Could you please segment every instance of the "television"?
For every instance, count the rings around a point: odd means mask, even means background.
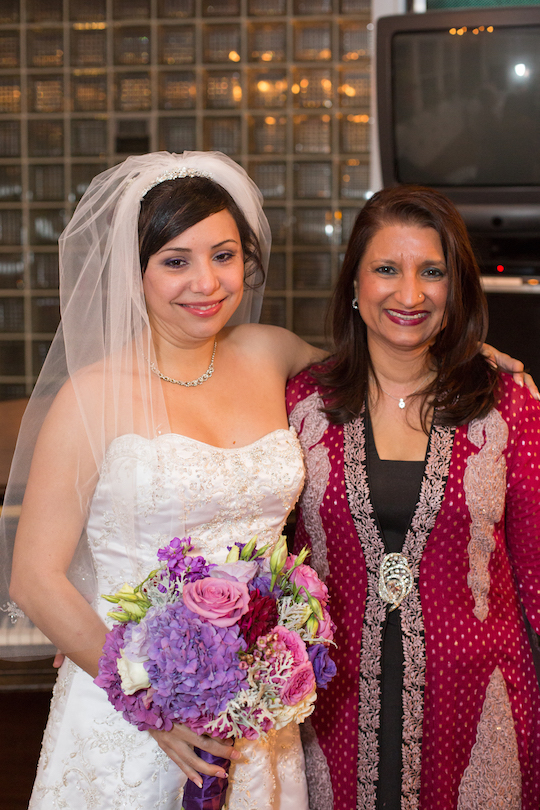
[[[516,258],[515,273],[540,276],[540,6],[441,10],[379,18],[377,25],[376,72],[378,132],[383,184],[416,183],[432,186],[446,193],[456,203],[471,230],[491,241],[486,252],[501,250]]]

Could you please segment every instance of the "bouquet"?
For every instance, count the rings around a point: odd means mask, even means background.
[[[107,636],[95,682],[106,690],[111,704],[139,729],[171,729],[174,723],[185,724],[199,735],[253,739],[293,722],[300,723],[313,712],[317,686],[325,688],[337,670],[329,655],[335,627],[327,611],[328,590],[312,568],[305,564],[307,548],[296,556],[289,554],[283,535],[268,558],[269,546],[257,550],[255,537],[249,543],[233,545],[223,565],[210,564],[203,556],[194,556],[190,538],[175,538],[157,553],[160,565],[138,586],[125,585],[116,594],[103,597],[117,606],[108,615],[117,621]],[[207,810],[224,807],[227,781],[203,775],[203,788],[198,788],[188,780],[183,795],[184,810]],[[227,769],[228,762],[196,749],[196,754]]]

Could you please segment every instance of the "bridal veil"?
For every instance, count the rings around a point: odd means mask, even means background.
[[[109,444],[118,436],[135,433],[150,439],[170,431],[160,380],[150,371],[150,363],[155,359],[143,292],[138,239],[138,220],[141,200],[152,187],[165,180],[190,176],[206,176],[225,188],[242,211],[260,243],[264,269],[269,264],[270,234],[259,190],[240,166],[222,153],[186,152],[180,155],[161,152],[133,157],[93,178],[59,241],[61,321],[24,415],[9,478],[0,529],[0,608],[9,614],[13,622],[26,619],[8,595],[11,560],[19,513],[38,433],[58,392],[66,384],[72,387],[79,419],[83,425],[97,477]],[[96,595],[91,561],[83,533],[69,572],[70,579],[89,601]],[[258,321],[262,304],[263,284],[249,284],[230,325]],[[133,524],[127,517],[124,536],[133,572],[132,583],[141,580],[147,572],[140,570]],[[162,530],[165,537],[183,536],[183,515],[168,516]],[[80,478],[73,483],[81,499],[96,483]],[[21,655],[3,645],[0,656]],[[129,515],[129,505],[124,504],[124,514]]]

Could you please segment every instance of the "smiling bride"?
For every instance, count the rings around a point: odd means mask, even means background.
[[[308,810],[303,754],[297,724],[269,733],[265,741],[240,741],[234,748],[176,724],[171,731],[137,731],[108,703],[106,693],[93,683],[109,623],[100,593],[115,593],[127,581],[141,581],[155,565],[157,551],[175,537],[191,537],[194,553],[223,564],[231,546],[257,536],[260,545],[274,545],[303,485],[303,457],[294,431],[288,427],[284,396],[286,379],[323,354],[285,330],[248,323],[258,318],[269,249],[269,231],[258,190],[239,165],[216,153],[158,154],[132,158],[94,178],[60,241],[62,321],[26,415],[11,483],[13,493],[31,462],[14,551],[11,596],[21,608],[66,655],[55,689],[30,808],[45,810],[56,808],[180,808],[179,789],[187,777],[200,785],[200,774],[222,774],[219,766],[206,763],[194,753],[193,746],[232,760],[227,805],[230,810],[245,808],[247,799],[263,810]]]

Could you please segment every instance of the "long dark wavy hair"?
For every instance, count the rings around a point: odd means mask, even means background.
[[[231,214],[238,228],[244,257],[244,282],[247,287],[256,288],[262,284],[265,276],[259,242],[243,213],[229,193],[220,185],[208,178],[200,177],[187,177],[163,181],[150,190],[142,200],[138,223],[141,269],[144,274],[150,257],[162,248],[167,243],[210,215],[226,210]]]
[[[400,224],[434,229],[440,237],[448,272],[448,293],[445,312],[445,324],[429,349],[437,374],[436,378],[419,392],[424,404],[421,410],[423,429],[428,432],[428,414],[431,406],[435,406],[437,423],[458,426],[485,415],[494,404],[498,375],[479,351],[487,332],[488,319],[486,301],[480,282],[480,273],[462,217],[448,198],[435,190],[419,186],[404,185],[385,189],[375,194],[359,213],[352,231],[329,311],[329,321],[335,351],[324,366],[314,374],[324,389],[325,412],[333,423],[342,424],[358,417],[366,398],[370,371],[375,377],[368,349],[366,328],[358,310],[353,309],[354,284],[362,258],[375,233],[386,226]]]

